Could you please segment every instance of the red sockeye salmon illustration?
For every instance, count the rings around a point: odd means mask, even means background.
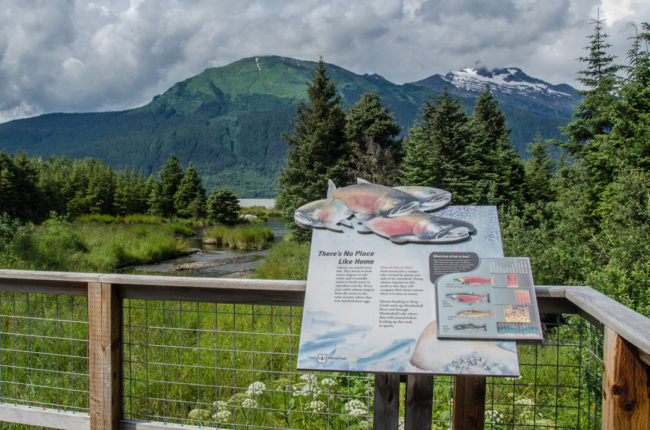
[[[462,294],[446,294],[446,296],[453,300],[459,301],[459,302],[472,304],[484,301],[488,303],[490,302],[489,298],[489,294],[483,295],[479,295],[471,293],[466,293]]]
[[[416,198],[420,203],[418,210],[428,212],[439,209],[450,203],[452,196],[450,192],[441,189],[423,186],[398,186],[392,188],[409,194]],[[366,183],[371,183],[363,179],[357,177],[357,184]]]
[[[468,277],[458,278],[455,280],[457,281],[464,284],[473,285],[471,286],[483,285],[489,283],[493,285],[494,285],[494,277],[490,278],[481,278],[477,276],[466,276]]]
[[[365,226],[373,232],[381,236],[389,238],[393,242],[400,243],[411,242],[444,243],[457,242],[467,239],[474,231],[474,226],[466,222],[454,219],[440,217],[423,212],[416,211],[406,215],[394,218],[380,217],[373,218],[365,222]]]
[[[347,207],[355,213],[355,217],[361,220],[365,220],[376,216],[397,217],[411,213],[418,208],[420,204],[418,199],[409,194],[390,187],[364,182],[338,189],[330,179],[329,183],[328,197],[337,199],[344,203]]]

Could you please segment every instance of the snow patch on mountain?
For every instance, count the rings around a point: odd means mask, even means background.
[[[572,94],[557,89],[553,86],[543,81],[528,76],[520,69],[514,67],[501,69],[495,69],[491,71],[484,69],[477,69],[468,67],[459,71],[451,72],[442,77],[443,80],[456,87],[467,91],[481,93],[488,84],[492,91],[507,94],[519,94],[523,93],[534,94],[542,94],[546,96],[565,98],[572,98]]]

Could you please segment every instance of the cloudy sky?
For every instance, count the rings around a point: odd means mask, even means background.
[[[360,73],[377,73],[396,83],[412,82],[434,74],[480,64],[489,68],[511,66],[520,67],[528,74],[550,82],[575,84],[576,72],[582,67],[574,60],[585,53],[583,49],[593,28],[590,23],[599,9],[615,53],[623,60],[636,24],[650,20],[650,0],[432,0],[195,0],[2,0],[0,11],[0,122],[48,112],[79,112],[124,109],[141,105],[179,81],[199,73],[208,67],[222,66],[244,57],[274,54],[308,60],[322,59]]]

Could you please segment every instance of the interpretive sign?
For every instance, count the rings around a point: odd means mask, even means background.
[[[542,341],[543,337],[535,295],[529,258],[474,259],[461,253],[436,253],[430,255],[431,272],[435,274],[436,266],[449,266],[450,263],[460,268],[464,265],[455,263],[459,261],[466,263],[464,270],[457,270],[439,277],[436,281],[438,326],[438,337],[444,338],[509,339],[531,341]]]
[[[493,375],[514,376],[519,374],[515,342],[505,341],[438,339],[437,331],[435,277],[462,270],[466,265],[484,258],[500,258],[503,254],[496,208],[485,206],[452,206],[441,209],[452,197],[442,190],[430,189],[408,190],[415,198],[404,196],[407,191],[367,184],[358,184],[336,190],[332,185],[327,199],[305,205],[296,211],[295,221],[303,226],[314,228],[313,232],[297,368],[314,370]],[[444,271],[439,264],[431,264],[433,256],[442,253],[460,256],[446,262]]]

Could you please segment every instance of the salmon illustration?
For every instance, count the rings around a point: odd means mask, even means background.
[[[477,303],[483,301],[490,303],[489,294],[484,295],[480,295],[471,293],[460,293],[456,294],[446,294],[446,296],[453,300],[464,303],[468,303],[470,304]]]
[[[343,231],[340,225],[353,226],[349,219],[354,213],[344,205],[340,200],[334,199],[325,199],[308,203],[298,208],[294,213],[294,221],[300,226],[307,229],[316,228],[324,228],[335,231]]]
[[[430,187],[418,186],[399,186],[394,188],[394,189],[405,192],[412,195],[419,200],[420,203],[419,210],[427,212],[439,209],[447,205],[451,202],[452,196],[450,192],[440,189]]]
[[[365,226],[373,232],[379,235],[387,238],[396,243],[414,242],[429,243],[447,243],[463,241],[469,237],[475,230],[472,224],[462,221],[454,219],[439,217],[428,213],[416,211],[406,215],[392,218],[384,217],[375,217],[365,222]]]
[[[487,331],[487,324],[479,325],[478,325],[470,323],[468,324],[464,324],[454,325],[454,330],[463,331],[470,331],[474,332],[479,331]]]
[[[494,277],[490,278],[481,278],[477,276],[468,276],[466,277],[454,279],[457,281],[461,283],[470,285],[475,286],[482,285],[490,283],[490,284],[494,285]]]
[[[417,199],[420,203],[418,210],[427,212],[436,210],[445,206],[450,203],[452,197],[450,192],[440,189],[423,186],[398,186],[392,188],[400,191],[408,193]],[[366,183],[371,183],[361,178],[357,178],[357,184]]]
[[[456,316],[461,317],[466,317],[476,319],[488,317],[493,317],[493,313],[491,309],[487,311],[485,311],[474,309],[467,309],[469,310],[464,310],[457,313]]]
[[[410,213],[418,209],[420,203],[418,199],[408,193],[385,186],[364,182],[338,189],[330,179],[328,191],[328,198],[334,198],[339,200],[355,213],[355,217],[362,221],[378,216],[391,217],[399,217]]]

